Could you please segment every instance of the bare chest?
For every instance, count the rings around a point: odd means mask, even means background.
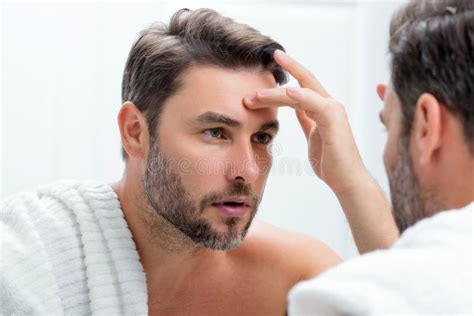
[[[159,297],[149,297],[149,315],[285,315],[287,294],[291,285],[285,280],[281,276],[275,275],[273,277],[261,275],[250,276],[238,275],[233,275],[217,279],[209,278],[207,281],[203,280],[189,285],[185,290],[169,295],[163,294]]]

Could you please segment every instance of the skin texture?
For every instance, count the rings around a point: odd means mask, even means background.
[[[408,149],[409,137],[402,135],[402,117],[400,101],[392,88],[380,84],[377,88],[377,92],[384,103],[384,107],[379,115],[381,123],[385,125],[387,133],[387,140],[384,152],[384,163],[389,180],[393,212],[395,221],[400,232],[411,226],[426,216],[424,211],[426,199],[422,192],[418,181],[413,170],[413,164]]]
[[[274,53],[275,60],[294,77],[298,80],[300,87],[263,89],[245,97],[244,102],[250,109],[261,109],[279,106],[290,106],[296,110],[296,114],[308,140],[309,157],[313,164],[315,172],[335,193],[343,208],[360,252],[364,253],[378,249],[390,247],[399,237],[399,232],[421,219],[441,211],[462,208],[474,200],[474,156],[470,151],[458,117],[447,110],[445,106],[429,93],[422,93],[417,102],[411,132],[404,137],[401,131],[402,114],[401,105],[395,92],[385,85],[378,85],[377,93],[384,102],[384,107],[380,114],[382,122],[386,127],[388,136],[384,154],[384,163],[389,177],[395,217],[380,189],[363,164],[356,146],[343,105],[332,98],[313,75],[294,59],[279,50]]]
[[[380,114],[381,122],[385,125],[388,137],[384,152],[384,162],[390,183],[394,217],[401,232],[421,219],[432,215],[442,210],[459,208],[464,206],[474,199],[474,186],[472,182],[474,175],[474,160],[462,131],[462,126],[458,118],[447,110],[445,106],[429,93],[424,93],[419,97],[410,135],[404,136],[401,130],[402,115],[400,101],[390,85],[378,85],[377,90],[378,95],[384,102],[384,106]]]
[[[263,89],[245,97],[244,102],[246,106],[252,109],[259,109],[278,106],[288,106],[295,109],[296,115],[308,141],[308,154],[316,175],[322,179],[335,193],[344,211],[350,225],[355,241],[360,253],[370,252],[377,249],[390,247],[399,237],[399,233],[394,221],[390,208],[380,188],[365,168],[356,145],[344,107],[341,103],[332,98],[313,74],[297,61],[281,51],[275,51],[274,59],[298,81],[301,87]]]
[[[168,169],[179,176],[190,211],[194,207],[199,212],[190,214],[206,221],[215,233],[225,235],[230,232],[229,220],[215,207],[201,201],[212,192],[226,197],[235,185],[243,184],[248,187],[247,193],[261,199],[271,164],[271,156],[261,132],[274,136],[276,128],[262,129],[262,125],[277,120],[277,109],[250,110],[241,103],[244,96],[262,88],[274,88],[276,84],[270,73],[245,70],[231,70],[210,66],[192,66],[185,74],[182,85],[178,92],[166,102],[155,137],[150,137],[144,117],[132,103],[124,103],[118,118],[123,145],[129,156],[124,175],[121,181],[113,185],[133,235],[147,278],[150,315],[277,315],[286,313],[286,299],[288,291],[297,281],[310,278],[339,262],[339,257],[322,243],[299,234],[282,230],[254,219],[241,245],[231,251],[214,250],[206,247],[189,237],[158,213],[169,211],[174,199],[165,203],[163,193],[152,188],[157,184],[165,185],[172,182],[149,181],[148,197],[144,183],[145,174],[150,167],[149,159],[156,145],[169,161]],[[224,114],[239,122],[239,126],[198,122],[201,115],[209,112]],[[250,222],[258,202],[233,222],[233,230],[243,232]],[[220,133],[209,129],[222,128]],[[212,172],[204,167],[213,167]],[[183,168],[183,160],[187,167]]]

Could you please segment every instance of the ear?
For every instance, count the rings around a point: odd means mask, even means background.
[[[441,106],[442,106],[434,96],[428,93],[424,93],[418,99],[414,116],[412,135],[415,138],[414,141],[420,164],[427,164],[431,162],[440,146],[441,146],[442,127],[441,112]]]
[[[129,157],[131,157],[142,160],[146,159],[149,137],[147,124],[143,114],[132,102],[125,102],[122,107],[118,115],[118,121],[121,137],[122,145]]]
[[[386,84],[378,84],[376,88],[377,93],[379,97],[382,101],[384,101],[385,95],[385,93],[387,86]]]

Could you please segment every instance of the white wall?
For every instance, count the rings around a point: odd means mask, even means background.
[[[120,106],[120,85],[122,72],[129,49],[138,32],[155,20],[167,21],[172,13],[182,7],[211,7],[237,20],[248,24],[275,38],[317,75],[333,96],[345,103],[363,157],[369,169],[385,190],[387,186],[381,157],[385,138],[378,120],[378,112],[382,106],[375,95],[375,84],[388,79],[386,52],[389,16],[398,4],[394,2],[292,2],[288,1],[266,2],[185,2],[169,1],[150,3],[107,3],[59,4],[5,3],[2,12],[2,67],[1,144],[1,174],[0,193],[3,197],[21,190],[33,189],[38,185],[65,178],[96,179],[110,182],[120,178],[123,167],[120,156],[120,147],[116,116]],[[304,232],[324,241],[344,257],[354,256],[356,252],[347,223],[334,195],[308,168],[305,140],[292,111],[283,108],[279,114],[282,128],[275,145],[275,164],[268,182],[265,197],[258,216],[276,225]],[[301,166],[301,170],[284,169]]]

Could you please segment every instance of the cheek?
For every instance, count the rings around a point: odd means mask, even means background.
[[[255,188],[254,187],[255,191],[261,192],[266,183],[267,180],[272,167],[273,162],[273,158],[271,155],[267,154],[265,155],[261,155],[258,157],[256,162],[258,167],[258,173],[259,171],[258,177],[254,184],[253,184]]]
[[[170,166],[171,170],[179,175],[184,186],[185,186],[187,193],[191,194],[193,197],[200,196],[202,192],[214,188],[217,179],[216,175],[223,174],[220,165],[216,162],[223,160],[222,158],[214,154],[210,154],[198,146],[194,146],[191,142],[180,141],[182,142],[163,142],[162,150],[170,161]]]
[[[385,146],[383,157],[383,158],[385,169],[388,175],[390,176],[390,166],[391,162],[390,161],[391,157],[390,156],[388,142]]]
[[[218,180],[219,176],[224,174],[225,162],[226,160],[220,157],[204,155],[201,153],[192,152],[194,153],[189,152],[176,161],[179,162],[175,165],[184,182],[188,185],[197,189],[211,188],[213,183],[215,184]]]
[[[268,176],[272,166],[273,161],[273,157],[268,154],[264,154],[266,155],[260,155],[257,159],[257,164],[259,171],[259,180],[263,179],[264,182]]]
[[[386,145],[385,144],[384,154],[383,158],[386,171],[390,177],[391,173],[395,160],[397,157],[398,140],[394,137],[389,135]]]

